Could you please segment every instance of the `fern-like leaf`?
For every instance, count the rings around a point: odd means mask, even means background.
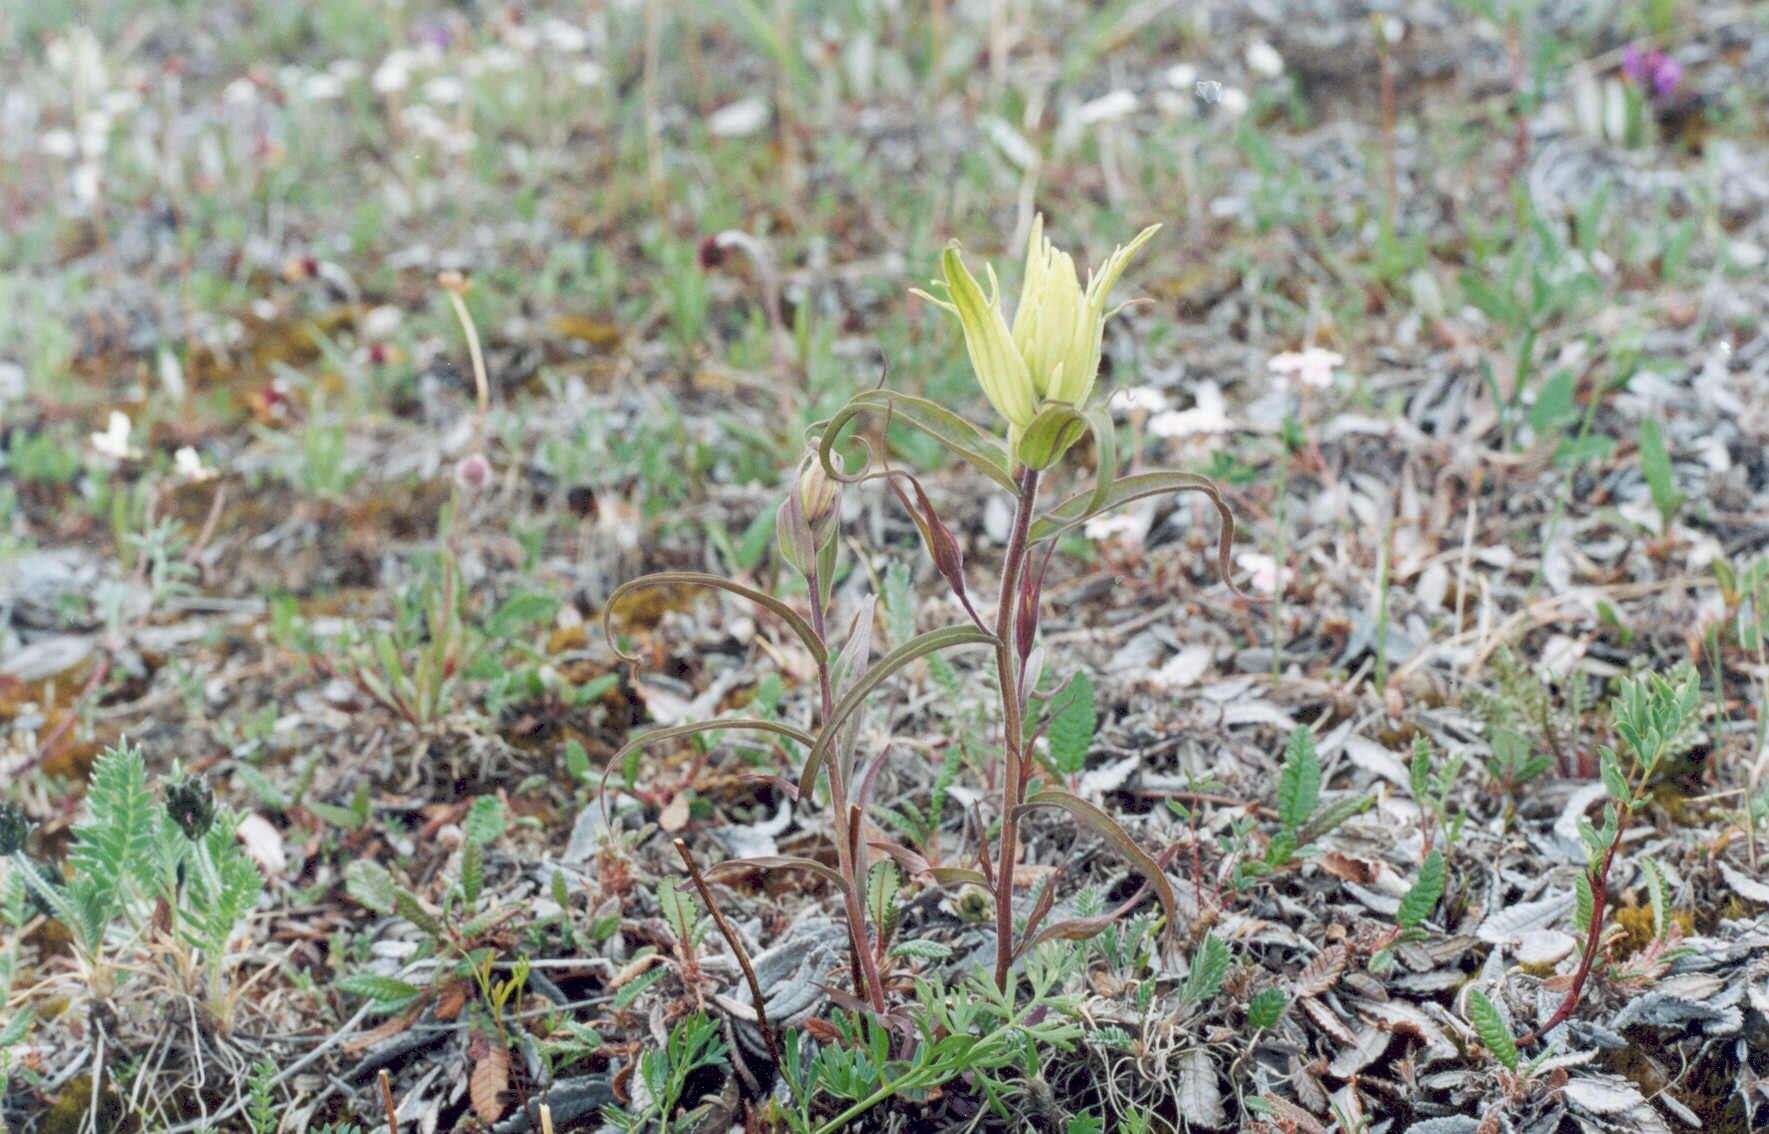
[[[1400,928],[1412,928],[1422,923],[1432,913],[1443,894],[1446,878],[1446,866],[1441,850],[1433,849],[1421,864],[1418,877],[1401,902],[1395,919]]]
[[[101,753],[93,767],[87,795],[87,818],[75,827],[69,861],[75,874],[69,892],[81,923],[74,927],[88,950],[96,950],[112,920],[120,914],[131,897],[131,883],[150,888],[154,882],[156,827],[154,801],[147,787],[145,764],[140,749],[124,744]]]

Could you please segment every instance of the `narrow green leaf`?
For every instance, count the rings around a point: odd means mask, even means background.
[[[778,616],[792,628],[817,662],[822,663],[826,657],[825,647],[808,621],[784,602],[763,592],[717,575],[699,572],[669,571],[655,573],[631,580],[618,587],[609,595],[602,612],[604,634],[611,648],[624,660],[631,662],[638,659],[621,652],[613,633],[612,618],[620,598],[641,589],[660,586],[699,586],[723,590],[761,606]]]
[[[1672,464],[1656,420],[1648,415],[1642,421],[1639,438],[1639,447],[1642,475],[1647,482],[1652,499],[1666,529],[1686,498],[1676,487]]]
[[[482,847],[488,846],[503,836],[507,828],[507,820],[502,802],[496,795],[483,795],[473,801],[462,824],[462,831],[467,840]]]
[[[1415,736],[1412,754],[1408,769],[1411,792],[1415,802],[1424,805],[1429,791],[1431,760],[1431,744],[1422,732]]]
[[[1625,804],[1630,800],[1632,793],[1615,757],[1613,750],[1605,749],[1600,758],[1600,770],[1603,782],[1610,797],[1617,802]]]
[[[434,915],[424,907],[417,897],[408,891],[401,889],[396,891],[394,899],[394,911],[417,928],[434,937],[441,938],[446,936],[444,928]]]
[[[1594,898],[1589,878],[1584,872],[1575,878],[1575,899],[1574,926],[1577,931],[1583,932],[1589,929],[1594,912]]]
[[[1070,777],[1084,769],[1096,730],[1095,692],[1091,678],[1084,672],[1076,674],[1056,697],[1051,706],[1051,719],[1047,734],[1051,764],[1056,772]]]
[[[1183,999],[1194,1005],[1207,1004],[1218,992],[1226,976],[1230,960],[1228,947],[1212,933],[1206,936],[1191,960],[1186,982],[1181,994]]]
[[[1172,886],[1156,861],[1140,848],[1116,821],[1098,808],[1067,792],[1056,789],[1045,789],[1030,796],[1020,808],[1021,812],[1040,807],[1054,807],[1067,811],[1085,826],[1104,838],[1146,878],[1161,902],[1167,921],[1169,932],[1177,932],[1179,925],[1177,901]]]
[[[1468,1012],[1469,1018],[1482,1042],[1499,1062],[1512,1071],[1516,1070],[1519,1064],[1519,1056],[1515,1040],[1510,1028],[1498,1010],[1483,992],[1478,989],[1470,989],[1468,993]]]
[[[891,421],[900,421],[923,432],[1010,492],[1017,493],[1008,454],[1002,442],[962,417],[929,400],[888,390],[867,390],[855,395],[831,419],[814,427],[819,436],[819,456],[827,471],[841,479],[850,481],[867,476],[865,470],[850,474],[841,472],[833,466],[833,448],[844,428],[857,417],[869,413],[887,415]]]
[[[425,991],[418,986],[387,976],[364,972],[347,975],[338,979],[337,986],[344,992],[371,1000],[380,1008],[391,1009],[405,1006]]]
[[[1421,863],[1419,875],[1402,900],[1396,916],[1397,925],[1404,929],[1421,925],[1434,910],[1444,891],[1446,879],[1445,860],[1440,850],[1434,848]]]
[[[979,644],[997,644],[995,636],[971,626],[959,625],[924,633],[894,649],[861,675],[843,695],[822,727],[807,757],[799,779],[799,800],[811,798],[819,773],[847,719],[860,708],[871,691],[893,674],[922,657],[947,649]]]
[[[559,600],[547,595],[531,592],[517,592],[498,607],[485,622],[485,633],[492,638],[505,638],[510,637],[531,626],[551,620],[559,609]]]

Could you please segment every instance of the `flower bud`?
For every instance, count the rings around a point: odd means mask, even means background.
[[[776,538],[782,557],[796,570],[809,577],[817,555],[833,538],[839,519],[839,504],[842,485],[825,468],[815,447],[808,449],[798,465],[794,483],[776,516]],[[838,473],[844,469],[839,455],[831,453],[831,460]]]
[[[839,517],[839,506],[842,484],[829,475],[817,452],[813,450],[801,461],[797,485],[798,496],[805,519],[811,530],[815,546],[820,548],[832,534]],[[837,473],[845,471],[840,455],[832,452],[831,457]]]
[[[190,776],[170,784],[166,792],[166,807],[168,815],[191,841],[197,841],[207,834],[214,820],[215,812],[213,796],[207,784],[200,777]]]
[[[20,807],[11,803],[0,803],[0,858],[22,852],[32,826]]]
[[[476,491],[483,489],[491,480],[492,470],[488,460],[481,452],[474,452],[461,459],[455,467],[454,474],[457,483],[463,490]]]

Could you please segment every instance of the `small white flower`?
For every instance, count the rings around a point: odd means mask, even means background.
[[[460,80],[451,76],[438,76],[428,80],[423,89],[423,95],[429,101],[445,105],[451,105],[460,102],[466,91],[465,84]]]
[[[1263,40],[1253,40],[1246,49],[1246,61],[1249,67],[1254,73],[1266,78],[1275,78],[1281,75],[1285,68],[1284,60],[1277,50]]]
[[[363,64],[358,60],[346,58],[334,61],[328,68],[329,73],[341,82],[348,83],[362,77],[365,69]]]
[[[121,88],[106,92],[103,99],[103,111],[113,117],[120,117],[131,113],[140,107],[141,99],[139,93],[132,88]]]
[[[402,48],[388,54],[377,68],[371,79],[371,85],[376,92],[386,94],[404,90],[409,86],[412,71],[415,60],[414,54]]]
[[[712,113],[707,120],[708,129],[715,137],[732,138],[750,135],[761,129],[768,121],[770,113],[768,105],[761,98],[749,97],[722,107]]]
[[[344,91],[344,81],[333,74],[323,72],[305,76],[300,85],[300,96],[309,102],[322,102],[333,101],[341,97]]]
[[[1170,410],[1155,414],[1149,421],[1147,427],[1150,434],[1157,437],[1175,439],[1199,435],[1231,432],[1233,425],[1225,411],[1225,403],[1219,386],[1212,382],[1201,382],[1195,392],[1196,403],[1193,408],[1182,411]]]
[[[564,53],[574,53],[584,50],[588,44],[588,35],[584,30],[564,20],[555,17],[547,19],[543,24],[541,30],[542,37],[551,48]]]
[[[121,411],[114,410],[109,413],[106,431],[91,433],[90,438],[92,447],[100,456],[113,461],[120,461],[128,458],[131,454],[129,443],[132,427],[129,417]]]
[[[223,101],[229,105],[240,106],[249,105],[258,99],[258,90],[257,85],[247,78],[242,77],[235,79],[227,85],[223,93]]]
[[[1250,104],[1247,95],[1237,87],[1223,87],[1216,101],[1224,113],[1232,117],[1238,117],[1246,113]]]
[[[1188,63],[1178,63],[1168,68],[1164,75],[1165,80],[1169,86],[1177,90],[1185,90],[1191,88],[1198,78],[1197,68],[1193,65]]]
[[[1131,114],[1138,108],[1139,100],[1133,92],[1119,88],[1084,104],[1074,111],[1073,126],[1082,128],[1121,119]]]
[[[605,72],[602,66],[591,60],[578,61],[572,68],[571,73],[572,80],[580,85],[588,87],[601,84],[605,76]]]
[[[100,171],[97,163],[88,161],[77,166],[72,175],[72,188],[76,199],[84,204],[90,204],[95,201],[99,195],[100,183]]]
[[[397,333],[403,321],[403,313],[397,306],[383,305],[371,309],[364,317],[361,330],[363,337],[372,340],[385,340]]]
[[[521,56],[513,49],[500,44],[491,44],[477,58],[469,61],[474,73],[501,72],[512,71],[522,65]]]
[[[197,451],[192,446],[182,446],[174,454],[175,468],[178,474],[188,482],[195,483],[211,479],[217,475],[215,470],[206,466]]]
[[[10,361],[0,361],[0,404],[23,398],[27,391],[27,377],[24,368],[18,364]]]
[[[1311,346],[1300,352],[1283,352],[1271,358],[1267,367],[1275,374],[1286,377],[1293,376],[1304,385],[1316,388],[1326,388],[1332,384],[1335,369],[1344,363],[1344,357],[1338,353]]]
[[[1131,412],[1155,413],[1167,407],[1167,398],[1160,390],[1149,386],[1137,386],[1124,388],[1114,396],[1113,400]]]
[[[1249,573],[1249,583],[1253,590],[1268,594],[1275,594],[1280,586],[1280,572],[1276,561],[1272,556],[1257,552],[1245,551],[1236,555],[1236,564]],[[1287,585],[1294,573],[1286,568],[1281,573],[1281,584]]]
[[[39,136],[38,147],[40,151],[50,156],[64,159],[74,157],[78,149],[75,137],[70,131],[58,128],[45,131]]]

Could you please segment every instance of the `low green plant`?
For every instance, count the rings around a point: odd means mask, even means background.
[[[887,1007],[879,970],[890,936],[868,901],[874,854],[883,854],[921,884],[971,884],[994,892],[995,987],[1007,994],[1013,962],[1040,939],[1097,932],[1100,924],[1041,924],[1054,904],[1048,886],[1023,918],[1016,916],[1014,879],[1019,855],[1019,824],[1033,809],[1056,808],[1107,842],[1145,877],[1173,929],[1178,919],[1175,895],[1160,866],[1107,813],[1045,778],[1029,743],[1041,728],[1031,704],[1044,662],[1037,642],[1044,578],[1059,539],[1102,512],[1157,494],[1201,492],[1215,504],[1223,521],[1217,561],[1226,579],[1233,519],[1215,484],[1195,474],[1162,470],[1119,477],[1115,429],[1106,407],[1087,404],[1097,376],[1108,294],[1134,252],[1155,233],[1152,227],[1112,255],[1083,289],[1070,258],[1045,240],[1040,219],[1029,241],[1022,295],[1011,330],[995,296],[986,296],[953,245],[941,257],[945,298],[919,294],[958,319],[978,385],[1007,426],[1006,441],[930,400],[880,389],[860,393],[819,427],[775,520],[780,557],[803,582],[807,612],[743,582],[708,573],[669,571],[628,582],[611,594],[604,610],[605,633],[618,651],[611,621],[623,598],[640,588],[670,585],[706,586],[732,594],[772,613],[794,632],[815,669],[819,696],[815,731],[760,717],[707,720],[658,730],[631,741],[608,765],[613,770],[642,745],[723,729],[767,732],[795,743],[806,752],[795,783],[798,803],[811,804],[824,787],[835,866],[809,857],[772,856],[719,863],[708,878],[754,869],[803,871],[825,879],[841,895],[860,996],[880,1015]],[[1001,733],[994,765],[996,846],[975,868],[939,866],[900,842],[865,838],[865,820],[887,749],[863,761],[856,750],[860,710],[885,681],[923,658],[974,646],[993,653]],[[874,598],[840,621],[831,609],[841,547],[836,535],[843,487],[881,480],[910,514],[938,573],[965,614],[965,621],[917,634],[872,662]],[[987,621],[974,605],[961,547],[915,475],[866,458],[854,473],[837,451],[847,427],[869,414],[924,434],[1006,492],[1015,514],[999,577],[994,616]],[[1040,489],[1075,445],[1091,437],[1096,468],[1091,484],[1051,507],[1041,507]]]
[[[789,1102],[775,1104],[775,1113],[794,1134],[833,1134],[849,1128],[868,1112],[892,1099],[922,1100],[935,1090],[962,1078],[994,1115],[1007,1120],[1016,1112],[1016,1099],[1042,1077],[1042,1053],[1071,1049],[1083,1035],[1078,998],[1058,991],[1076,972],[1079,955],[1070,942],[1057,942],[1030,950],[1024,965],[1028,989],[1024,999],[1003,991],[978,972],[954,988],[935,978],[916,982],[914,1018],[916,1044],[904,1049],[885,1021],[873,1016],[838,1013],[835,1019],[836,1041],[818,1044],[796,1030],[785,1037],[781,1071],[789,1087]]]
[[[1299,725],[1287,740],[1278,778],[1275,803],[1279,828],[1266,842],[1262,853],[1243,853],[1235,867],[1236,888],[1245,889],[1257,880],[1294,867],[1315,842],[1370,806],[1374,799],[1367,794],[1343,795],[1322,805],[1322,770],[1312,731]]]
[[[690,1075],[701,1068],[726,1066],[728,1062],[725,1046],[716,1023],[700,1012],[681,1018],[674,1024],[663,1047],[646,1049],[639,1056],[635,1089],[635,1098],[629,1109],[611,1105],[603,1110],[604,1118],[617,1129],[634,1134],[639,1131],[654,1129],[660,1134],[669,1134],[675,1113],[683,1099]]]
[[[396,594],[394,619],[386,629],[349,623],[336,638],[320,638],[287,597],[272,603],[272,634],[280,644],[305,656],[317,670],[353,683],[365,697],[420,732],[427,732],[458,707],[461,682],[470,679],[485,682],[488,712],[510,702],[546,695],[550,690],[537,665],[509,664],[512,653],[522,653],[521,635],[546,622],[558,608],[557,600],[535,592],[518,591],[481,619],[468,619],[459,568],[453,552],[444,544],[432,570]],[[575,705],[596,691],[566,689],[561,698]],[[531,649],[527,660],[539,663]]]
[[[234,835],[240,817],[215,805],[206,785],[194,778],[173,778],[158,801],[150,788],[140,748],[124,744],[102,753],[92,767],[83,818],[74,828],[66,875],[26,853],[29,826],[15,806],[0,806],[0,851],[39,907],[71,931],[84,978],[96,989],[110,989],[129,967],[165,947],[177,965],[201,972],[208,1006],[216,1021],[225,1025],[231,1016],[231,1001],[225,978],[230,960],[228,945],[258,902],[263,880]],[[165,942],[151,915],[159,902],[175,911],[173,931]]]
[[[1526,1047],[1571,1017],[1600,953],[1608,910],[1608,878],[1625,830],[1650,801],[1649,789],[1665,762],[1687,750],[1694,743],[1701,703],[1699,678],[1693,667],[1685,663],[1667,676],[1650,672],[1624,678],[1610,706],[1612,727],[1620,742],[1620,751],[1607,745],[1599,750],[1599,773],[1608,797],[1600,827],[1581,816],[1576,827],[1586,855],[1585,870],[1576,878],[1574,928],[1584,934],[1578,966],[1558,1007],[1542,1025],[1518,1043]],[[1661,933],[1663,901],[1661,884],[1656,904]]]
[[[433,908],[377,861],[367,858],[352,859],[344,873],[347,894],[357,903],[380,915],[398,917],[419,931],[421,943],[413,961],[436,960],[424,985],[367,970],[345,975],[336,983],[345,992],[368,999],[379,1012],[399,1012],[431,997],[447,984],[464,981],[477,988],[494,1024],[501,1028],[503,1003],[523,982],[499,982],[493,975],[500,964],[498,929],[513,917],[514,909],[485,901],[485,858],[488,848],[504,835],[509,820],[497,796],[480,796],[471,803],[461,823],[462,841],[458,872],[443,889],[439,905]],[[527,975],[520,956],[506,966],[523,976]]]

